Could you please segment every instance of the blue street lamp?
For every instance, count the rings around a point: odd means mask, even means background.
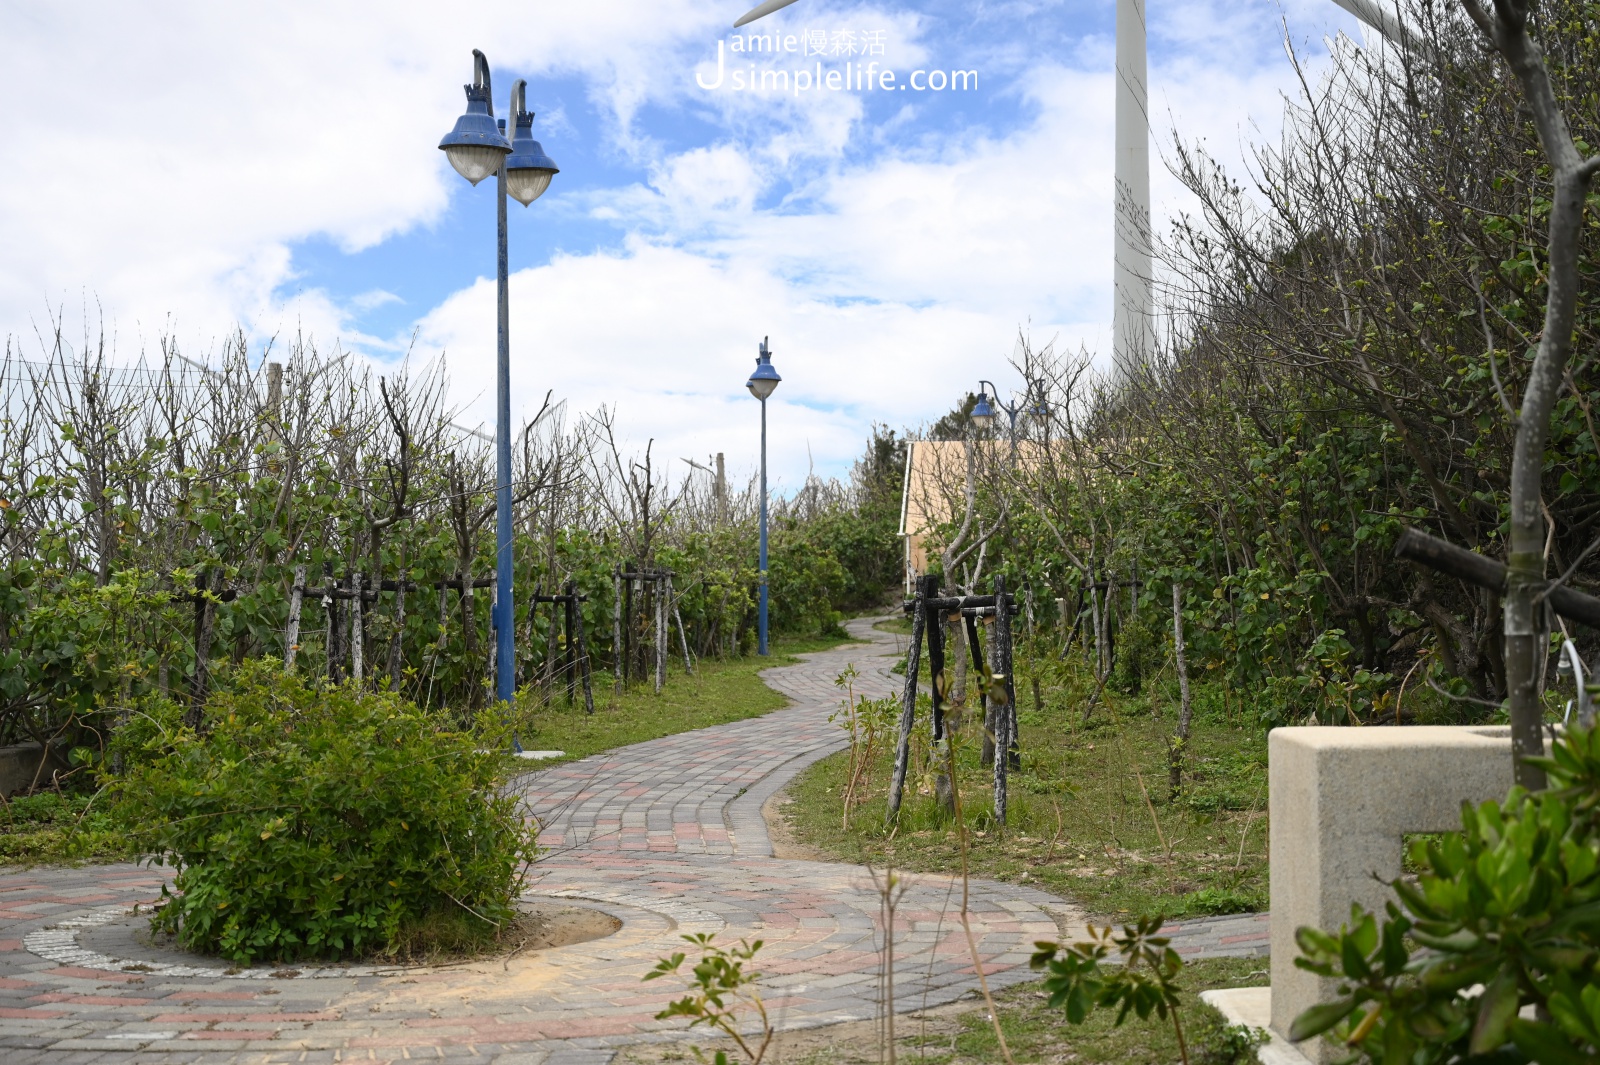
[[[978,429],[987,430],[995,423],[997,406],[1008,415],[1011,434],[1014,443],[1017,417],[1024,412],[1043,417],[1048,412],[1042,398],[1030,407],[1025,407],[1023,403],[1004,403],[1000,401],[998,390],[992,382],[981,379],[977,400],[970,414],[971,419]],[[994,397],[992,402],[990,398],[991,391]]]
[[[758,655],[768,655],[768,522],[766,401],[782,379],[772,365],[768,339],[764,337],[760,345],[756,368],[746,383],[746,387],[761,403],[760,503],[759,546],[759,576]]]
[[[526,206],[544,193],[558,169],[530,134],[534,115],[525,109],[525,82],[518,79],[513,88],[510,108],[514,123],[512,139],[505,138],[505,122],[494,119],[489,67],[483,52],[474,49],[474,82],[466,87],[467,109],[439,145],[456,171],[474,186],[493,173],[497,178],[498,349],[497,354],[496,592],[491,618],[496,634],[496,699],[509,702],[515,693],[515,674],[511,482],[512,476],[509,383],[509,316],[507,194]]]

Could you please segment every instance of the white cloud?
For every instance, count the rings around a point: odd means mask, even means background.
[[[557,201],[619,250],[558,257],[511,279],[517,404],[530,412],[551,386],[580,410],[615,402],[621,427],[638,443],[655,436],[662,455],[753,454],[756,408],[742,388],[761,335],[771,334],[785,382],[773,403],[773,465],[793,484],[805,473],[807,445],[821,470],[843,470],[874,420],[900,424],[937,416],[982,377],[1008,381],[1004,360],[1018,326],[1032,321],[1034,337],[1105,350],[1109,339],[1111,82],[1107,39],[1077,37],[1055,50],[1008,29],[969,48],[984,80],[959,129],[928,125],[932,99],[917,98],[876,126],[855,93],[772,96],[698,91],[692,76],[732,20],[723,6],[681,1],[528,7],[507,1],[449,8],[433,4],[166,5],[159,10],[114,4],[37,6],[0,15],[0,135],[11,150],[0,192],[0,330],[23,333],[49,302],[97,296],[124,333],[155,330],[172,313],[189,351],[242,320],[258,335],[294,328],[383,355],[395,340],[361,335],[355,316],[396,297],[380,286],[340,304],[312,286],[286,301],[274,295],[297,276],[290,247],[314,235],[355,251],[438,218],[459,182],[432,146],[458,115],[472,47],[487,42],[497,70],[578,74],[605,122],[595,153],[629,161],[642,179],[623,188],[592,188]],[[1159,147],[1170,115],[1189,136],[1232,148],[1254,117],[1270,134],[1290,79],[1265,2],[1227,8],[1209,1],[1162,12],[1150,84]],[[421,315],[421,353],[447,348],[459,402],[482,404],[493,350],[493,284],[479,280]],[[787,25],[878,25],[890,30],[896,68],[946,62],[929,19],[912,11],[807,3]],[[706,123],[701,142],[669,149],[646,111]],[[555,108],[540,117],[570,141],[584,118]],[[1155,199],[1169,210],[1183,202],[1175,181],[1157,168]],[[1016,23],[1060,15],[1018,8]]]
[[[491,61],[510,69],[583,72],[621,123],[664,73],[649,57],[687,35],[708,36],[714,13],[688,0],[602,5],[546,5],[532,18],[526,4],[503,1],[460,6],[431,3],[165,4],[155,7],[111,3],[8,6],[0,24],[0,137],[8,147],[6,176],[0,184],[0,229],[8,238],[0,282],[0,325],[18,331],[49,302],[91,291],[119,318],[158,321],[169,312],[198,335],[219,334],[240,317],[266,332],[288,311],[309,314],[323,335],[338,329],[344,317],[328,303],[276,307],[270,293],[293,274],[286,247],[305,236],[325,235],[347,250],[363,248],[439,215],[456,180],[433,147],[462,110],[459,84],[471,78],[471,48],[488,42]]]

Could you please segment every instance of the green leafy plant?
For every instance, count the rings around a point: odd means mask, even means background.
[[[1037,942],[1030,966],[1047,972],[1041,983],[1052,1008],[1063,1008],[1070,1024],[1082,1024],[1095,1009],[1116,1008],[1115,1025],[1120,1026],[1131,1012],[1143,1021],[1153,1013],[1162,1020],[1171,1019],[1184,1065],[1190,1061],[1179,1013],[1179,989],[1176,980],[1184,964],[1168,938],[1157,934],[1164,920],[1163,916],[1143,917],[1117,935],[1112,927],[1089,926],[1089,940],[1068,945],[1047,941]],[[1120,963],[1106,965],[1114,947]]]
[[[715,944],[713,934],[697,933],[682,936],[684,940],[701,949],[701,958],[692,968],[688,993],[657,1014],[657,1019],[690,1018],[690,1029],[702,1024],[729,1036],[749,1063],[759,1065],[768,1049],[775,1034],[757,986],[762,974],[745,968],[762,948],[764,942],[740,940],[737,946],[724,948]],[[648,981],[679,973],[688,955],[678,952],[662,960],[642,979]],[[760,1042],[754,1045],[740,1030],[741,1016],[751,1010],[758,1020]],[[718,1050],[710,1060],[716,1065],[729,1065],[726,1051]],[[701,1048],[696,1045],[693,1050],[698,1061],[708,1060]]]
[[[855,694],[854,681],[861,674],[852,663],[835,678],[835,685],[847,691],[840,707],[828,718],[850,736],[848,781],[842,799],[842,829],[848,830],[850,813],[864,798],[870,775],[881,750],[891,737],[898,713],[898,701],[891,697],[876,700]]]
[[[1423,869],[1414,885],[1398,879],[1393,886],[1401,904],[1389,903],[1383,920],[1358,907],[1337,934],[1304,927],[1297,932],[1300,968],[1341,981],[1337,998],[1303,1012],[1289,1034],[1298,1041],[1328,1032],[1348,1049],[1343,1060],[1415,1065],[1474,1060],[1576,1065],[1600,1056],[1600,732],[1574,728],[1555,744],[1552,757],[1537,760],[1549,775],[1550,790],[1534,794],[1514,787],[1505,801],[1463,806],[1462,831],[1414,842],[1411,859]]]
[[[1213,887],[1191,892],[1181,898],[1179,905],[1184,915],[1222,915],[1258,912],[1265,908],[1267,900],[1264,892],[1253,888],[1237,888]]]
[[[1193,1055],[1194,1065],[1239,1065],[1257,1062],[1256,1049],[1270,1041],[1270,1035],[1266,1030],[1241,1024],[1230,1024],[1221,1026],[1197,1039]]]
[[[156,929],[174,933],[186,947],[243,962],[400,951],[421,934],[458,948],[491,938],[514,916],[513,901],[527,865],[535,856],[534,828],[502,785],[502,765],[499,738],[461,734],[393,694],[364,691],[348,686],[318,689],[267,660],[245,664],[211,700],[203,733],[182,727],[180,707],[153,702],[128,732],[144,739],[120,792],[122,816],[156,861],[177,866],[175,884],[153,919]]]

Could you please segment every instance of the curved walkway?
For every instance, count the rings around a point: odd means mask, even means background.
[[[340,968],[227,970],[139,950],[131,934],[142,918],[128,909],[157,897],[165,871],[122,865],[0,873],[0,1059],[8,1065],[85,1062],[303,1062],[431,1060],[529,1065],[608,1062],[619,1045],[684,1037],[684,1024],[653,1019],[682,986],[674,981],[640,982],[656,960],[681,948],[686,932],[714,932],[720,942],[760,938],[764,993],[776,1024],[785,1029],[872,1018],[881,1004],[882,904],[871,871],[861,866],[774,859],[760,806],[805,766],[845,745],[843,733],[827,719],[841,699],[833,678],[850,663],[860,671],[855,690],[875,697],[897,691],[895,638],[861,620],[848,626],[864,642],[819,653],[762,675],[793,704],[766,716],[641,743],[527,777],[525,791],[542,824],[548,855],[539,864],[528,894],[559,897],[606,911],[622,921],[621,931],[600,940],[495,961],[425,969]],[[895,1007],[902,1011],[947,1003],[974,991],[978,982],[958,916],[960,883],[944,876],[911,876],[893,918]],[[1032,944],[1078,922],[1078,911],[1060,899],[1020,886],[975,879],[969,906],[972,930],[991,988],[1027,979]],[[1192,921],[1176,931],[1184,953],[1262,954],[1266,936],[1262,917]]]

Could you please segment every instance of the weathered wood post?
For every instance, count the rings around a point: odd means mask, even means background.
[[[495,636],[495,612],[493,606],[497,597],[496,575],[489,578],[489,600],[490,608],[488,622],[488,641],[486,651],[486,672],[483,690],[493,691],[498,675],[498,663],[499,641]]]
[[[635,592],[639,584],[636,575],[629,574],[626,578],[624,589],[624,620],[623,633],[625,657],[624,676],[625,682],[631,683],[641,675],[642,671],[636,661],[635,648],[637,641],[637,621],[634,610]]]
[[[1191,731],[1192,711],[1188,673],[1186,667],[1182,609],[1183,591],[1182,582],[1174,580],[1172,588],[1172,601],[1175,669],[1178,676],[1180,691],[1180,709],[1176,740],[1169,748],[1169,795],[1172,800],[1176,799],[1181,788],[1188,743]]]
[[[668,583],[668,597],[671,604],[673,616],[677,623],[682,651],[684,658],[686,675],[693,676],[693,663],[692,658],[687,640],[686,631],[673,587],[672,581],[669,574]]]
[[[305,588],[306,566],[302,564],[296,567],[293,575],[288,618],[285,634],[284,655],[284,667],[286,672],[293,672],[298,647],[303,599]]]
[[[906,672],[895,765],[889,792],[885,823],[892,823],[898,815],[902,800],[909,759],[910,739],[914,721],[922,638],[929,620],[925,604],[926,599],[937,594],[937,577],[918,577],[913,614],[913,626],[907,652]]]
[[[948,704],[964,706],[967,698],[967,657],[965,647],[965,634],[962,613],[958,611],[943,615],[943,625],[946,629],[945,644],[953,658],[953,676],[947,692]]]
[[[1014,595],[1006,591],[1006,582],[1004,576],[997,576],[995,581],[996,593],[996,605],[995,609],[997,642],[1001,645],[1003,672],[1003,688],[1005,695],[1005,712],[1007,720],[1007,741],[1006,748],[1011,769],[1021,769],[1017,714],[1014,639],[1012,619],[1017,613],[1017,606]]]
[[[726,478],[724,453],[720,452],[716,456],[716,471],[715,492],[716,498],[717,520],[719,527],[727,525],[727,502],[728,496]]]
[[[980,722],[982,734],[980,741],[980,766],[993,766],[995,746],[994,736],[993,705],[985,684],[980,686]],[[980,628],[977,613],[966,615],[965,620],[973,669],[981,675],[985,672],[984,659],[984,643],[979,639]],[[988,643],[993,643],[992,637]]]
[[[584,621],[583,611],[580,600],[575,605],[574,618],[582,689],[586,714],[594,714],[594,703],[591,680],[591,666]],[[573,587],[569,582],[569,588]]]
[[[1008,769],[1020,767],[1020,755],[1018,751],[1011,626],[1010,622],[1012,599],[1006,592],[1005,576],[996,575],[995,580],[994,637],[991,643],[993,675],[1000,682],[992,687],[995,753],[994,762],[994,817],[1002,826],[1006,820],[1008,797]]]
[[[667,586],[665,574],[658,571],[653,582],[654,588],[655,624],[655,692],[659,694],[665,685],[669,635],[667,629],[668,606],[664,592]]]
[[[402,548],[399,571],[395,584],[395,595],[393,615],[394,630],[389,649],[387,666],[389,690],[399,692],[404,678],[403,645],[406,617],[407,572],[406,551]]]
[[[445,645],[448,629],[448,586],[446,582],[439,582],[438,587],[438,614],[436,640],[437,648],[442,651]]]
[[[613,591],[613,647],[615,682],[614,690],[617,695],[621,695],[624,689],[625,654],[622,631],[623,585],[620,564],[614,568]]]
[[[363,577],[359,571],[351,575],[352,588],[350,633],[352,677],[358,686],[364,682],[364,644],[362,620],[363,614]]]
[[[931,611],[930,623],[925,626],[929,654],[932,722],[932,754],[935,767],[935,799],[943,808],[954,812],[954,795],[952,783],[947,772],[946,745],[948,741],[945,729],[944,711],[945,695],[949,685],[945,664],[945,641],[948,612],[941,608],[937,612]]]
[[[566,700],[568,707],[573,704],[579,681],[576,675],[578,664],[578,655],[575,643],[576,628],[575,615],[577,606],[575,584],[570,580],[565,583],[563,590],[563,614],[566,642],[565,652],[562,661],[562,668],[565,679]]]
[[[196,580],[194,638],[195,665],[191,693],[191,704],[186,716],[186,724],[195,729],[199,728],[209,683],[209,657],[212,638],[214,615],[212,600],[207,594],[208,574],[203,572]]]
[[[559,635],[555,617],[553,612],[545,632],[545,644],[540,681],[545,703],[553,702],[557,683],[558,663],[560,659]],[[529,613],[531,624],[536,624],[538,611],[536,605]],[[542,581],[536,589],[535,600],[543,595]]]
[[[342,656],[340,652],[340,617],[331,562],[325,561],[323,565],[324,578],[321,603],[325,617],[325,640],[326,676],[329,683],[336,684],[340,682],[342,670]]]

